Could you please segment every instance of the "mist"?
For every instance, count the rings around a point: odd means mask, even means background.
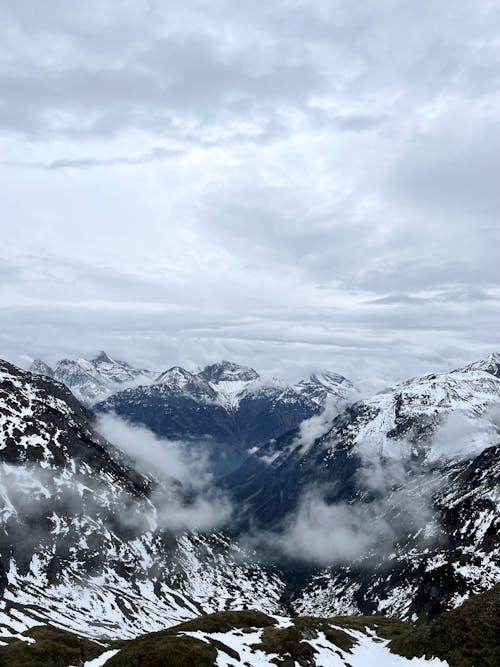
[[[406,454],[411,450],[410,443],[402,442],[402,447],[397,450],[394,458],[380,455],[380,448],[363,446],[355,449],[359,459],[359,466],[354,477],[356,491],[352,498],[335,502],[337,487],[330,485],[312,485],[305,489],[296,508],[285,517],[278,527],[270,531],[256,532],[249,538],[257,547],[269,553],[271,559],[282,558],[305,562],[322,567],[352,563],[369,568],[371,558],[386,558],[394,549],[398,541],[429,527],[433,516],[433,497],[443,478],[424,461],[414,461]],[[304,434],[311,435],[315,432],[312,424],[308,424],[302,434],[302,442],[308,447]],[[316,418],[316,433],[320,436],[329,429]],[[427,533],[436,535],[435,525]]]
[[[155,486],[150,498],[155,510],[155,517],[159,528],[165,528],[176,532],[198,530],[203,531],[223,527],[229,520],[232,514],[232,507],[229,498],[215,486],[207,455],[201,448],[195,452],[183,442],[160,438],[144,426],[133,425],[113,414],[107,414],[98,418],[97,431],[116,447],[124,452],[133,460],[138,471],[151,476],[158,482]]]

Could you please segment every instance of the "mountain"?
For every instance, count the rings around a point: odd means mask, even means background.
[[[224,480],[225,486],[232,489],[240,504],[252,499],[248,510],[254,519],[260,519],[268,525],[279,520],[296,505],[303,491],[311,482],[337,484],[340,499],[349,498],[356,490],[353,478],[359,469],[381,460],[398,461],[405,465],[415,461],[431,467],[441,461],[455,461],[472,456],[500,440],[500,355],[494,354],[483,360],[448,373],[434,374],[406,381],[395,387],[353,404],[332,419],[318,417],[301,424],[300,428],[268,441]]]
[[[279,598],[282,584],[272,568],[264,568],[218,530],[199,532],[180,530],[165,518],[171,510],[181,512],[193,503],[176,480],[160,480],[136,472],[127,458],[94,431],[94,416],[76,400],[67,387],[47,376],[30,373],[0,361],[0,631],[1,641],[46,622],[91,637],[131,637],[167,626],[201,613],[250,604],[271,612],[280,610]]]
[[[500,527],[499,494],[500,464],[500,444],[486,450],[471,460],[441,470],[430,479],[421,474],[409,481],[405,496],[405,506],[401,506],[396,492],[382,505],[383,519],[396,530],[394,535],[374,533],[374,537],[390,540],[382,551],[372,544],[365,554],[360,555],[351,562],[338,562],[306,576],[292,604],[298,614],[381,613],[407,620],[434,619],[447,610],[455,608],[472,595],[488,590],[500,582],[500,548],[498,537]],[[430,484],[435,488],[426,499],[425,486]],[[366,517],[374,519],[369,511]]]
[[[232,493],[235,505],[241,508],[239,531],[253,530],[273,561],[279,561],[293,582],[288,602],[297,613],[329,615],[339,613],[387,613],[404,619],[432,617],[455,606],[472,593],[487,589],[500,579],[498,532],[499,522],[500,437],[497,412],[500,404],[500,356],[494,355],[460,370],[413,379],[350,407],[331,421],[314,419],[294,431],[267,443],[220,483]]]
[[[293,387],[276,381],[265,383],[254,369],[226,361],[207,366],[196,375],[178,366],[166,370],[151,385],[131,388],[116,393],[94,406],[97,412],[112,412],[132,423],[145,425],[160,437],[186,441],[186,446],[192,446],[198,451],[202,446],[209,456],[217,475],[235,468],[246,458],[249,450],[298,426],[303,420],[320,413],[327,404],[332,404],[338,411],[356,397],[356,390],[346,378],[333,374],[315,375]]]
[[[71,389],[75,396],[83,403],[88,406],[108,396],[119,389],[129,386],[150,383],[158,374],[145,369],[138,369],[131,366],[127,362],[112,359],[102,350],[97,356],[89,360],[81,358],[73,359],[62,359],[52,368],[40,360],[35,360],[29,369],[33,373],[46,375],[62,382]]]
[[[53,652],[55,646],[67,649],[67,666],[79,650],[92,659],[105,649],[110,665],[137,665],[145,654],[172,655],[191,664],[240,664],[257,658],[287,664],[286,653],[303,652],[295,662],[306,665],[337,665],[391,664],[395,654],[420,657],[422,666],[433,654],[451,664],[495,665],[492,657],[462,660],[457,651],[483,650],[476,637],[485,638],[498,601],[496,584],[500,581],[499,512],[500,449],[495,412],[500,398],[499,357],[494,356],[453,372],[413,379],[335,414],[324,411],[301,423],[298,429],[268,442],[247,460],[246,466],[222,480],[223,488],[233,494],[233,515],[212,527],[202,524],[203,505],[185,483],[172,475],[139,473],[126,455],[95,432],[95,416],[77,401],[65,385],[45,375],[36,375],[0,361],[0,643],[0,665],[3,650]],[[192,378],[176,369],[167,380],[167,387],[194,384],[202,391],[216,392],[217,379]],[[171,516],[190,513],[197,521],[182,528]],[[203,614],[235,611],[236,617],[217,617],[215,623]],[[473,639],[467,635],[469,618],[480,619]],[[337,618],[339,614],[369,615],[371,620]],[[47,658],[35,663],[19,660],[19,664],[51,664]],[[164,630],[199,616],[192,624]],[[254,625],[260,613],[268,618]]]

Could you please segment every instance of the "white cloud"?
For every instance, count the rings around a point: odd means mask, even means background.
[[[495,250],[498,246],[498,195],[494,176],[498,171],[498,8],[491,2],[444,4],[395,4],[389,1],[346,8],[342,3],[277,1],[265,9],[225,2],[151,3],[87,3],[75,8],[55,0],[38,7],[23,1],[0,8],[0,151],[2,155],[2,275],[0,353],[19,363],[25,355],[54,357],[102,349],[161,368],[172,363],[197,364],[228,356],[264,371],[298,377],[323,366],[378,385],[433,370],[457,366],[494,349],[500,294]]]
[[[195,453],[182,442],[158,438],[148,428],[133,425],[111,414],[100,416],[98,423],[98,430],[106,439],[133,459],[139,470],[152,476],[160,482],[151,495],[151,500],[155,508],[155,520],[158,525],[173,531],[192,530],[206,530],[225,526],[230,519],[233,509],[228,498],[214,486],[203,451],[197,449]]]

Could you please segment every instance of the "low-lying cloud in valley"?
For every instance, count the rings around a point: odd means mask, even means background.
[[[151,476],[159,482],[154,488],[150,498],[155,510],[155,519],[159,528],[166,528],[175,532],[185,530],[207,530],[224,526],[230,519],[232,512],[230,499],[216,487],[209,468],[208,457],[202,449],[194,449],[186,443],[158,437],[144,426],[133,425],[112,414],[100,416],[98,423],[98,431],[111,443],[124,452],[133,460],[138,471]]]

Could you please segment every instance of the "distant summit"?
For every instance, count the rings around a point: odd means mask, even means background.
[[[216,384],[223,382],[252,382],[260,379],[259,374],[252,368],[234,363],[229,361],[223,360],[221,362],[206,366],[198,375],[207,382],[212,382]]]
[[[30,367],[31,372],[49,376],[63,383],[70,388],[76,397],[84,404],[91,405],[97,401],[102,400],[116,391],[125,387],[150,383],[156,377],[157,373],[144,369],[135,368],[124,361],[113,360],[105,351],[101,351],[91,359],[78,358],[74,359],[65,358],[61,360],[52,368],[41,360],[35,360]]]

